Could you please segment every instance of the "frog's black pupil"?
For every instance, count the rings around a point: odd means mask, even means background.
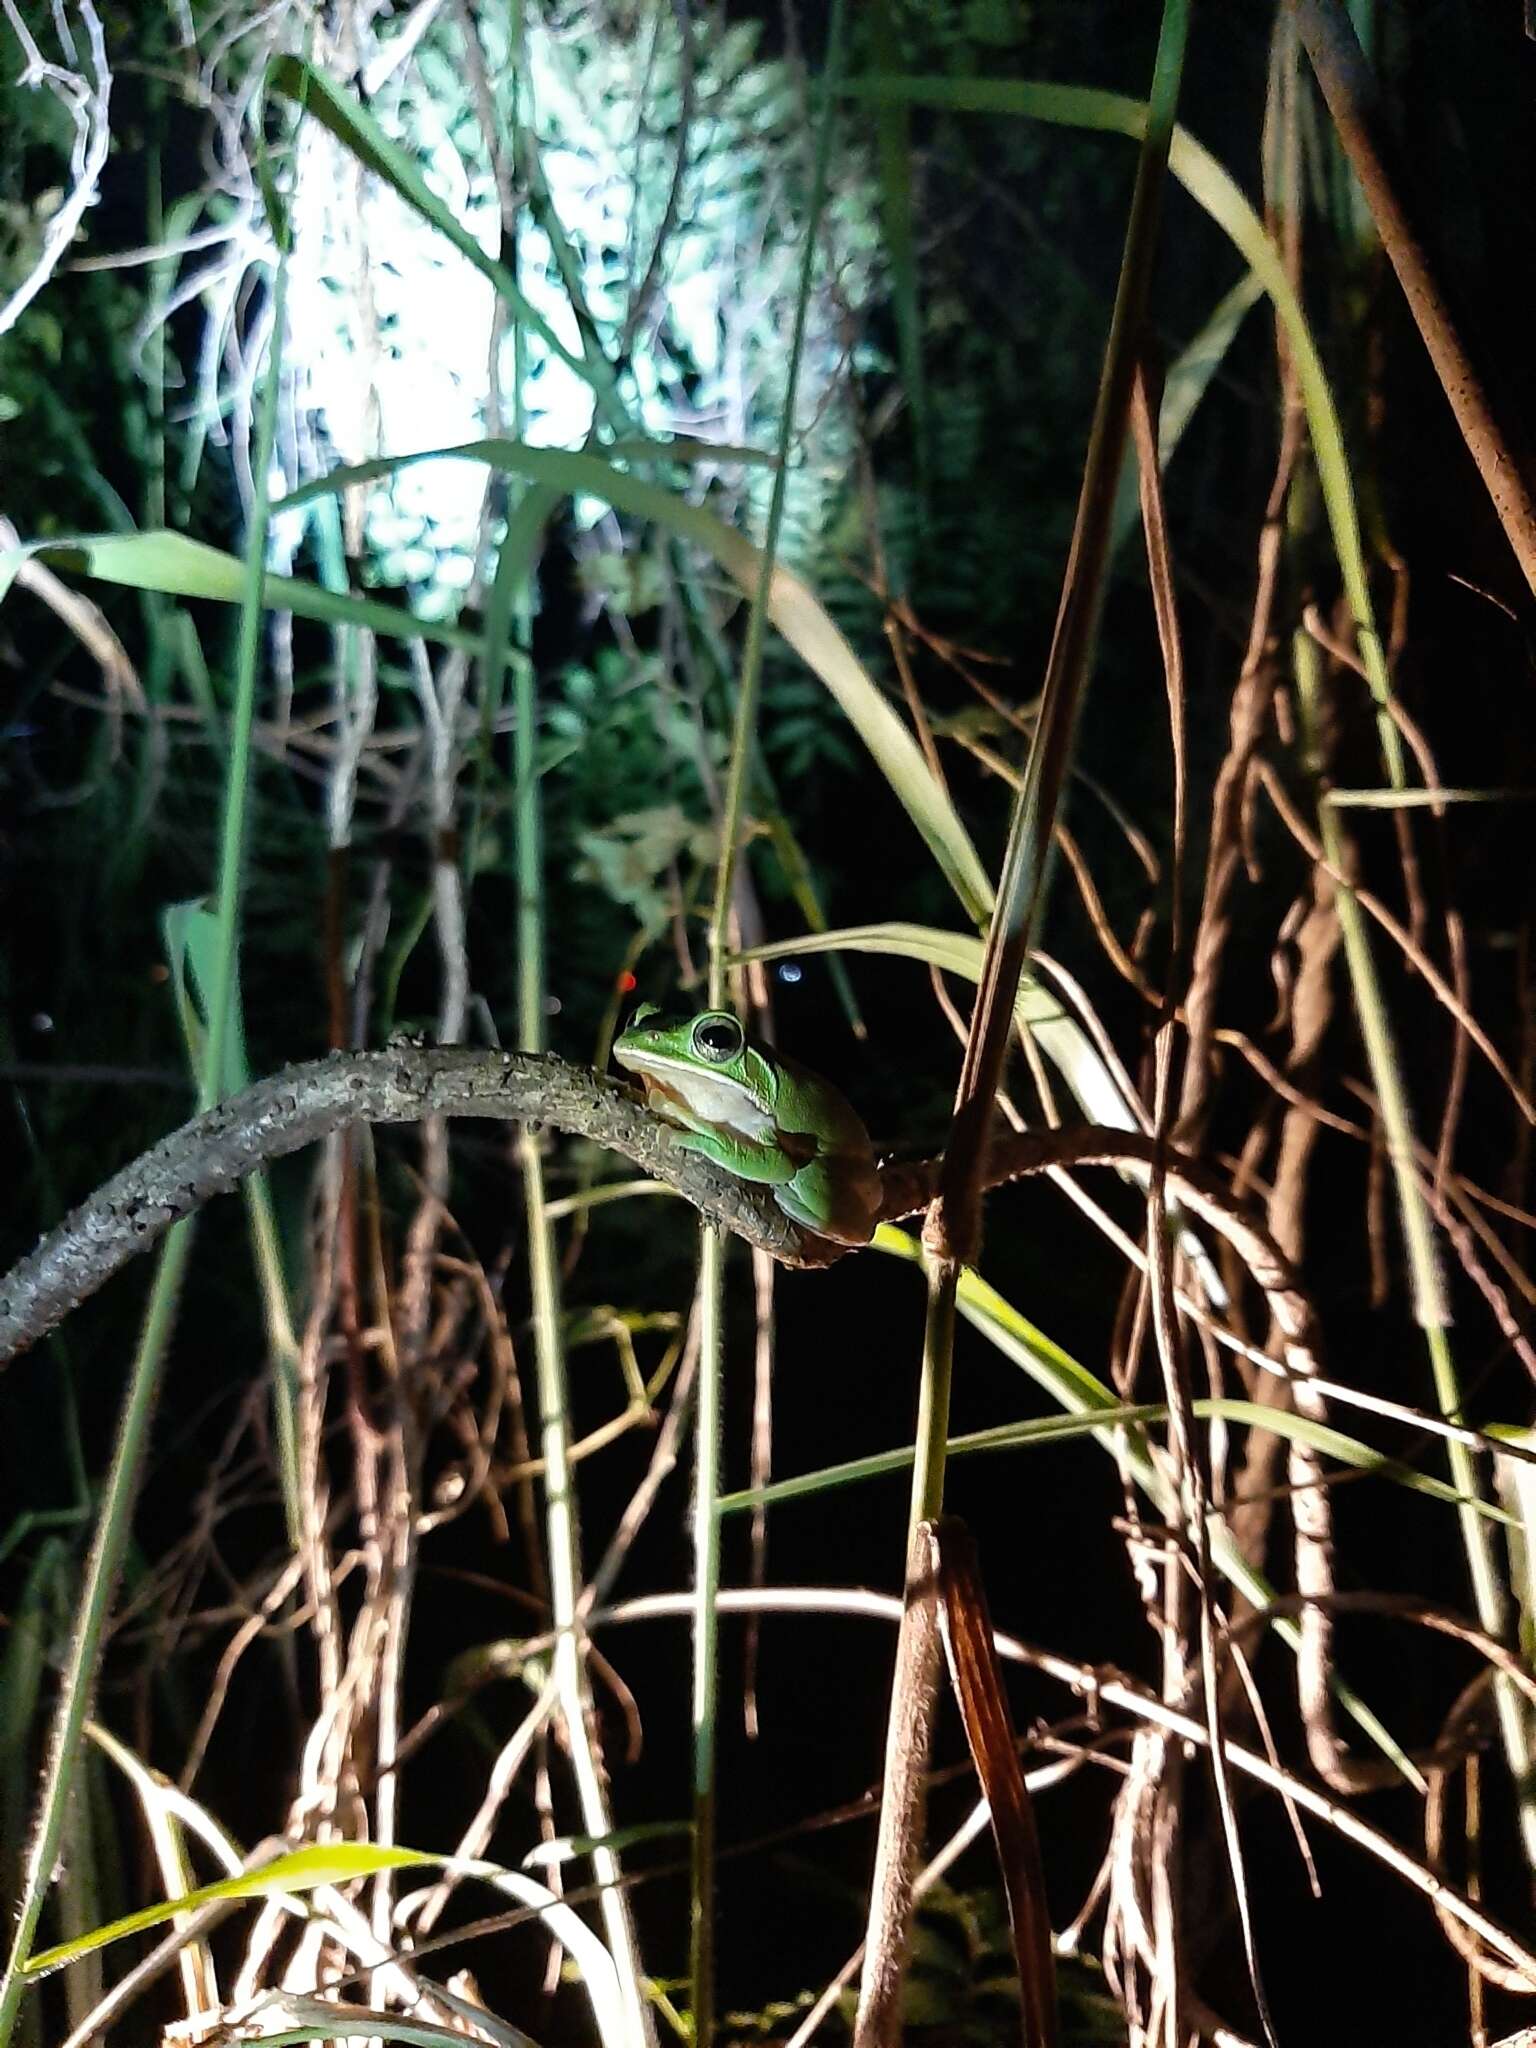
[[[702,1051],[714,1057],[723,1059],[732,1056],[740,1045],[739,1027],[726,1020],[700,1025],[695,1035],[697,1047]]]

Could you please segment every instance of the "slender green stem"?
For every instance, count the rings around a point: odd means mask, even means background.
[[[556,1634],[553,1672],[584,1829],[600,1841],[613,1832],[606,1786],[596,1745],[579,1605],[583,1571],[577,1493],[571,1450],[569,1388],[554,1227],[549,1217],[539,1139],[524,1126],[517,1147],[524,1189],[536,1377],[541,1428],[551,1615]],[[531,626],[528,574],[532,553],[524,523],[513,513],[488,606],[481,689],[498,689],[510,630],[518,645],[514,671],[514,812],[516,823],[516,936],[519,1033],[525,1050],[543,1050],[547,1033],[544,966],[543,824],[537,742],[539,710],[535,669],[527,657]],[[638,1950],[619,1857],[613,1849],[599,1845],[591,1854],[605,1936],[621,1985],[625,2040],[605,2048],[637,2048],[654,2041],[654,2026],[643,1994]],[[514,179],[523,173],[531,128],[523,0],[516,0],[512,11]],[[512,298],[513,432],[520,439],[524,426],[525,337],[521,299]],[[510,276],[518,278],[520,254],[516,233],[506,254]]]
[[[942,1513],[958,1286],[963,1272],[977,1258],[988,1135],[1014,1019],[1019,984],[1041,901],[1047,857],[1096,644],[1119,475],[1127,438],[1132,381],[1149,291],[1159,214],[1188,32],[1189,0],[1165,0],[1153,81],[1114,308],[1089,439],[1070,555],[1043,688],[1041,710],[1013,811],[939,1186],[924,1232],[928,1293],[904,1611],[888,1730],[885,1777],[854,2048],[893,2048],[901,2036],[901,1985],[910,1926],[912,1863],[922,1831],[928,1739],[921,1703],[902,1690],[929,1683],[928,1662],[915,1651],[924,1629],[925,1598],[912,1575],[920,1525]]]
[[[821,218],[825,201],[837,96],[841,85],[845,0],[834,0],[828,36],[822,117],[820,121],[776,454],[777,458],[758,581],[749,614],[739,685],[721,832],[721,849],[710,933],[710,1002],[717,1007],[724,999],[724,962],[728,950],[729,920],[746,786],[756,752],[756,717],[770,596],[785,508],[797,393]]]
[[[569,1422],[569,1388],[561,1326],[559,1275],[552,1227],[545,1212],[544,1182],[537,1138],[525,1129],[518,1140],[526,1199],[535,1363],[545,1475],[545,1526],[549,1566],[551,1617],[556,1634],[553,1674],[565,1726],[584,1830],[600,1840],[613,1832],[603,1774],[593,1741],[591,1703],[578,1608],[581,1585],[581,1541]],[[591,1852],[606,1940],[618,1974],[624,2006],[624,2041],[606,2043],[604,2048],[631,2048],[654,2040],[654,2030],[642,1991],[638,1953],[618,1854],[600,1845]]]
[[[254,499],[246,551],[237,648],[237,685],[226,777],[216,909],[217,947],[209,1001],[208,1035],[199,1087],[199,1110],[211,1108],[224,1092],[226,1050],[231,1041],[247,826],[252,732],[263,634],[263,608],[269,516],[269,482],[276,431],[287,286],[287,253],[281,249],[274,282],[272,334],[258,417],[257,442],[253,457]]]
[[[690,1902],[690,1997],[695,2048],[706,2048],[714,2032],[715,1986],[713,1930],[713,1887],[715,1844],[715,1762],[718,1668],[717,1598],[720,1574],[720,1516],[723,1371],[701,1369],[696,1424],[695,1485],[693,1506],[694,1604],[692,1836]],[[701,1368],[723,1360],[723,1317],[726,1235],[716,1227],[704,1228],[698,1289]]]
[[[716,1603],[719,1575],[720,1420],[724,1367],[722,1318],[725,1242],[721,1232],[705,1228],[701,1249],[699,1398],[695,1466],[694,1539],[693,1831],[690,1912],[690,1981],[695,2048],[705,2048],[714,2031],[713,1899],[715,1824],[715,1734],[718,1654]],[[828,38],[823,108],[818,131],[774,476],[759,576],[751,604],[737,694],[732,747],[720,829],[720,855],[709,935],[709,1001],[712,1008],[725,1005],[730,922],[746,788],[757,755],[756,720],[770,597],[784,512],[799,380],[820,226],[825,201],[842,57],[845,0],[834,0]]]
[[[928,1287],[924,1346],[908,1536],[909,1553],[920,1524],[942,1513],[959,1271],[941,1258],[926,1256],[925,1265]]]
[[[1431,1213],[1418,1177],[1416,1131],[1385,998],[1378,978],[1365,916],[1351,888],[1338,884],[1335,903],[1355,1007],[1383,1127],[1407,1253],[1415,1318],[1423,1330],[1438,1409],[1446,1420],[1464,1421],[1461,1389],[1448,1337],[1451,1315]],[[1509,1642],[1512,1615],[1492,1532],[1475,1504],[1487,1497],[1476,1456],[1468,1446],[1453,1439],[1446,1443],[1453,1484],[1461,1498],[1457,1513],[1479,1624],[1490,1636]],[[1528,1862],[1536,1868],[1536,1786],[1532,1776],[1536,1753],[1529,1709],[1512,1683],[1500,1674],[1494,1684],[1502,1739],[1518,1799],[1522,1840]],[[1319,749],[1321,666],[1318,647],[1308,634],[1293,635],[1293,660],[1304,738],[1314,771],[1321,767]],[[1331,869],[1340,876],[1354,872],[1352,853],[1339,810],[1321,799],[1317,807],[1319,838]]]
[[[10,1951],[0,1981],[0,2048],[10,2040],[25,1982],[20,1973],[34,1940],[66,1824],[83,1725],[89,1713],[103,1641],[136,1500],[138,1476],[192,1239],[191,1220],[174,1225],[161,1250],[125,1400],[61,1690],[44,1774],[39,1814],[29,1849]],[[248,535],[237,652],[237,686],[226,771],[217,898],[217,949],[198,1099],[199,1110],[211,1109],[224,1091],[226,1049],[231,1041],[252,732],[262,637],[262,600],[269,517],[268,491],[280,385],[287,274],[286,249],[280,249],[274,287],[272,330],[260,402],[253,465],[255,493]]]
[[[20,1972],[32,1948],[64,1832],[83,1727],[90,1710],[101,1644],[131,1526],[138,1474],[158,1391],[160,1365],[173,1323],[178,1290],[192,1242],[191,1220],[174,1225],[162,1250],[129,1385],[78,1608],[79,1617],[62,1679],[43,1780],[41,1803],[27,1851],[10,1952],[0,1982],[0,2048],[9,2042],[27,1981]]]

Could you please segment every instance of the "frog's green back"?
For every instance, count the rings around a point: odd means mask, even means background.
[[[851,1157],[866,1155],[873,1161],[873,1151],[865,1125],[845,1096],[827,1080],[776,1050],[765,1058],[778,1072],[774,1109],[775,1119],[782,1129],[815,1133],[822,1141],[822,1149]]]

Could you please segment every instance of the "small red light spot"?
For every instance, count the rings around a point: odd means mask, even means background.
[[[637,986],[637,980],[633,972],[625,971],[617,978],[617,985],[619,992],[625,994],[633,992]]]

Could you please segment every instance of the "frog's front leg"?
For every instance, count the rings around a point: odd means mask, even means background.
[[[679,1149],[699,1154],[737,1177],[756,1183],[781,1187],[795,1175],[798,1164],[775,1144],[755,1142],[738,1134],[697,1131],[674,1131],[671,1142]]]

